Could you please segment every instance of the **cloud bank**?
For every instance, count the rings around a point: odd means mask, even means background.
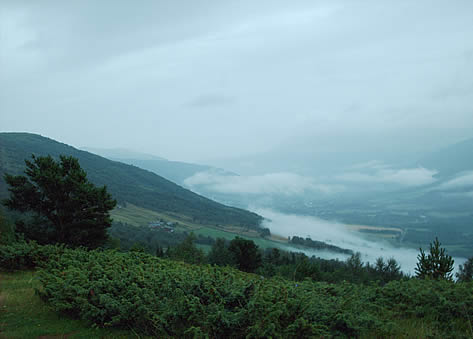
[[[184,180],[185,185],[192,188],[200,187],[212,192],[235,194],[265,194],[296,195],[306,192],[315,192],[328,194],[342,191],[343,187],[339,185],[330,185],[318,183],[312,178],[292,173],[270,173],[262,175],[250,176],[223,175],[209,171],[204,172],[200,172]]]
[[[434,183],[436,180],[434,177],[438,172],[434,170],[430,170],[422,167],[402,169],[395,169],[391,168],[387,165],[377,161],[374,161],[363,164],[352,166],[352,168],[361,171],[352,171],[337,176],[336,178],[341,181],[354,183],[367,184],[371,183],[376,184],[391,184],[408,187],[413,187],[426,185]]]
[[[402,270],[407,273],[414,274],[414,268],[416,267],[418,251],[410,248],[394,247],[387,242],[383,241],[377,242],[365,239],[360,235],[354,231],[350,231],[347,225],[337,222],[324,220],[314,217],[285,214],[279,213],[272,210],[255,208],[253,211],[269,219],[264,222],[264,227],[268,227],[273,234],[278,234],[284,236],[296,236],[309,237],[314,240],[323,241],[343,248],[347,248],[362,254],[362,261],[373,263],[380,256],[386,259],[393,257],[400,263]],[[343,260],[347,258],[347,255],[323,252],[311,251],[305,251],[307,255],[314,255],[328,259],[337,258]],[[464,258],[455,258],[455,267],[464,262]]]
[[[450,190],[467,187],[472,186],[473,186],[473,170],[472,172],[468,172],[456,178],[450,180],[441,184],[437,187],[437,189],[442,190]]]

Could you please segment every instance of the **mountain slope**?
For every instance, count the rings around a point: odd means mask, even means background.
[[[442,178],[449,177],[461,172],[473,170],[473,138],[451,145],[443,149],[425,156],[418,161],[418,165],[439,171],[438,176]]]
[[[81,165],[88,174],[89,179],[97,185],[106,185],[111,194],[121,203],[128,202],[141,207],[164,213],[181,216],[196,223],[211,224],[221,224],[251,227],[258,227],[262,219],[259,215],[244,210],[223,205],[189,191],[155,174],[137,167],[106,159],[96,155],[38,135],[26,133],[0,133],[0,173],[2,177],[0,181],[0,197],[4,198],[8,194],[6,184],[3,179],[3,173],[20,174],[24,171],[24,159],[30,158],[31,154],[40,155],[50,155],[57,158],[61,154],[70,155],[78,158]]]
[[[184,180],[200,172],[204,172],[211,171],[220,175],[236,175],[236,174],[220,169],[206,165],[195,164],[177,161],[172,161],[159,157],[148,154],[122,149],[106,149],[83,147],[82,149],[101,156],[111,160],[118,161],[127,164],[133,165],[153,172],[171,181],[180,185],[184,185]]]

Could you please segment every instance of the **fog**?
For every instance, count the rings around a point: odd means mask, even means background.
[[[348,168],[334,169],[332,175],[317,176],[301,175],[297,169],[293,172],[271,172],[258,175],[237,175],[223,174],[217,171],[203,171],[185,179],[182,184],[198,192],[203,190],[210,192],[233,194],[261,194],[293,196],[309,193],[328,195],[344,192],[349,190],[368,191],[376,189],[418,187],[429,185],[438,181],[435,177],[438,171],[420,167],[416,168],[394,168],[381,162],[376,161],[365,164],[357,164]],[[453,185],[461,185],[470,180],[469,175],[456,179],[452,182],[441,184],[440,188],[449,187]]]
[[[267,219],[263,225],[269,228],[273,234],[281,235],[285,237],[290,236],[294,236],[309,237],[314,240],[323,241],[344,248],[353,250],[362,254],[362,261],[374,264],[377,258],[382,257],[385,259],[394,258],[400,265],[403,272],[414,275],[419,251],[411,248],[395,247],[387,241],[377,240],[375,241],[364,238],[357,232],[349,230],[349,226],[338,222],[319,219],[314,217],[278,213],[274,210],[253,208],[254,211],[262,215]],[[303,250],[306,254],[328,259],[337,259],[344,260],[349,256],[342,254],[333,253],[325,251],[317,251]],[[467,259],[455,257],[455,270],[457,270],[459,265],[464,263]],[[294,248],[286,247],[286,249],[294,251]],[[423,249],[428,251],[428,247]]]
[[[437,180],[433,177],[438,172],[435,170],[431,170],[423,168],[400,169],[381,168],[383,169],[377,169],[372,173],[350,172],[337,176],[338,180],[359,183],[380,183],[395,184],[403,186],[421,186],[431,184]]]
[[[277,194],[287,196],[304,194],[305,192],[328,193],[343,191],[344,187],[340,185],[334,185],[319,183],[313,178],[292,173],[269,173],[262,175],[249,176],[229,175],[224,175],[210,171],[206,171],[197,173],[190,177],[184,180],[184,184],[192,189],[196,189],[197,191],[201,188],[213,192],[235,194],[269,194],[267,195]]]

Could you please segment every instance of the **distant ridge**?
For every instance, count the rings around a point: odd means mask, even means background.
[[[237,174],[210,166],[178,161],[171,161],[164,158],[144,153],[136,152],[124,149],[106,149],[83,147],[83,149],[112,160],[139,167],[155,173],[171,181],[180,185],[184,185],[184,180],[200,172],[205,172],[209,171],[223,175],[235,175]]]
[[[198,223],[213,225],[231,225],[254,228],[259,227],[262,217],[254,213],[241,209],[226,206],[196,194],[152,172],[133,166],[110,160],[88,152],[79,150],[73,147],[46,137],[29,133],[0,133],[0,199],[8,195],[7,186],[3,179],[3,173],[20,174],[24,171],[24,159],[30,158],[32,154],[39,155],[50,155],[56,158],[61,154],[70,155],[78,158],[81,165],[87,172],[89,179],[97,185],[105,185],[115,198],[121,203],[129,202],[135,205],[156,211],[173,215],[178,215]]]
[[[427,168],[437,170],[439,178],[444,178],[452,176],[465,171],[469,171],[473,170],[473,138],[471,138],[444,148],[444,149],[434,152],[423,157],[417,162],[417,165]]]
[[[106,148],[84,147],[79,148],[85,151],[99,155],[110,160],[121,159],[131,159],[154,160],[161,160],[166,161],[166,159],[155,155],[146,153],[138,152],[131,150],[123,148]]]

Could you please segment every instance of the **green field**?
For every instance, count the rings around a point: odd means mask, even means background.
[[[280,247],[281,242],[271,240],[260,237],[256,231],[236,227],[224,226],[226,225],[218,226],[192,223],[190,221],[175,215],[174,216],[157,212],[130,204],[126,204],[128,206],[114,209],[111,214],[114,221],[125,223],[138,227],[146,227],[152,221],[162,219],[166,221],[175,222],[179,224],[176,229],[180,231],[194,232],[196,234],[200,234],[204,236],[209,236],[215,239],[220,238],[231,240],[237,236],[254,241],[260,248]]]

